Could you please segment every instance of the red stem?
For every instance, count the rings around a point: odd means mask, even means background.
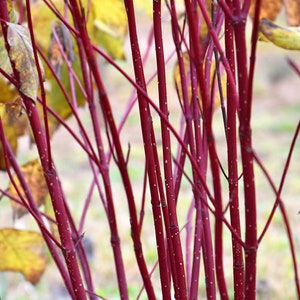
[[[167,228],[167,234],[168,240],[172,243],[172,247],[169,247],[169,252],[172,248],[172,254],[170,251],[170,257],[173,276],[178,280],[174,280],[175,285],[174,287],[176,299],[187,299],[187,292],[186,288],[184,264],[177,217],[176,210],[176,205],[174,191],[172,166],[171,143],[170,132],[166,123],[161,119],[161,129],[163,153],[163,158],[165,181],[165,188],[168,208],[169,224],[169,228]],[[167,119],[169,112],[166,88],[167,87],[166,78],[164,53],[163,36],[161,25],[161,1],[153,1],[153,13],[154,35],[156,55],[157,65],[157,72],[158,88],[160,109]]]
[[[82,39],[86,56],[97,86],[98,88],[100,104],[104,113],[104,116],[109,126],[113,140],[116,149],[117,161],[121,174],[127,197],[130,215],[131,225],[131,231],[136,257],[147,293],[150,299],[154,298],[154,292],[143,254],[139,228],[133,192],[128,172],[125,158],[124,157],[122,148],[117,128],[113,116],[110,104],[108,99],[98,70],[93,48],[92,44],[89,40],[88,35],[81,16],[77,5],[74,4],[74,11],[73,15],[75,25],[76,23],[80,32],[80,36]],[[118,275],[119,284],[122,298],[128,297],[127,292],[125,293],[126,284],[123,264],[121,260],[116,262],[117,269],[118,267],[122,271]],[[108,209],[110,205],[110,201],[108,201]]]
[[[289,58],[287,58],[288,62],[290,65],[298,75],[300,78],[300,68],[293,59]]]
[[[230,218],[231,224],[237,235],[241,237],[240,211],[239,206],[238,179],[237,152],[237,126],[236,122],[237,114],[237,107],[236,102],[232,97],[233,93],[231,92],[236,88],[228,80],[227,85],[227,124],[226,128],[227,144],[228,174],[228,181],[230,205]],[[234,289],[234,300],[244,299],[244,269],[243,248],[232,234],[233,271]],[[225,49],[227,58],[233,74],[235,74],[234,42],[233,39],[234,34],[230,19],[226,15],[225,20]],[[227,1],[228,6],[232,7],[232,1]]]
[[[47,229],[41,217],[41,213],[38,209],[30,191],[30,189],[24,177],[16,160],[12,150],[9,144],[4,135],[3,127],[0,121],[0,137],[3,149],[7,167],[10,165],[13,169],[22,187],[23,191],[25,191],[26,201],[23,198],[22,194],[14,180],[9,168],[7,168],[7,172],[11,182],[16,190],[21,200],[21,203],[25,206],[36,221],[40,229],[44,239],[56,264],[65,284],[65,286],[73,299],[75,298],[72,286],[69,275],[56,247],[55,248],[55,243],[61,250],[61,245],[52,235]]]
[[[199,193],[199,190],[204,191],[203,185],[198,186],[200,182],[204,183],[206,171],[206,151],[203,150],[202,143],[202,138],[200,133],[201,127],[199,122],[200,118],[199,111],[199,106],[197,96],[197,84],[194,79],[194,62],[192,59],[194,55],[190,56],[190,77],[186,78],[187,71],[183,62],[181,51],[181,41],[179,37],[177,16],[176,15],[175,2],[171,0],[171,9],[173,36],[177,53],[181,82],[181,88],[183,96],[184,116],[185,114],[187,129],[187,140],[189,144],[191,153],[191,158],[200,163],[200,173],[193,169],[193,181],[197,186],[194,191],[196,214],[196,219],[193,256],[193,262],[189,293],[189,298],[197,297],[200,263],[200,251],[202,244],[203,246],[203,254],[206,278],[207,297],[211,299],[216,299],[213,253],[211,234],[208,212],[208,207],[204,203],[206,200],[205,194],[208,192],[207,188],[205,193]],[[192,84],[192,99],[188,99],[188,92],[189,80]],[[203,224],[203,244],[201,242],[202,234],[201,221]],[[193,133],[192,120],[194,120],[194,125],[195,137]],[[197,18],[197,15],[193,15],[189,18]],[[192,101],[193,109],[190,105],[190,101]],[[198,59],[201,59],[199,54]]]
[[[214,137],[212,127],[212,113],[210,103],[210,98],[208,93],[207,84],[211,80],[204,75],[203,62],[201,62],[201,50],[198,41],[197,26],[192,14],[192,8],[190,2],[186,0],[186,8],[189,24],[191,40],[191,48],[193,48],[193,56],[192,58],[195,65],[201,94],[203,113],[203,125],[207,142],[211,169],[212,174],[215,203],[215,252],[216,276],[219,288],[221,299],[229,299],[228,295],[223,266],[223,237],[222,230],[223,224],[222,220],[223,216],[222,201],[222,192],[218,158],[215,146]],[[209,23],[209,18],[203,2],[197,0],[206,23]],[[212,26],[209,27],[213,30]]]
[[[63,249],[63,254],[65,258],[71,281],[74,289],[75,299],[86,299],[86,296],[79,269],[76,254],[68,222],[68,218],[65,209],[63,195],[56,171],[53,163],[49,169],[49,163],[47,159],[47,151],[45,154],[46,146],[46,140],[42,130],[42,128],[37,110],[31,99],[23,97],[24,102],[33,133],[39,153],[47,184],[52,201],[53,206]]]
[[[171,299],[170,291],[169,272],[165,246],[164,232],[161,215],[161,203],[157,188],[158,184],[157,180],[161,180],[157,176],[157,169],[158,165],[156,159],[157,155],[153,152],[156,151],[156,144],[154,140],[154,132],[152,124],[152,119],[148,102],[145,98],[144,93],[146,94],[146,86],[143,71],[143,67],[139,47],[139,43],[137,35],[133,1],[127,0],[129,1],[125,1],[124,0],[127,14],[129,33],[134,70],[137,84],[144,92],[142,94],[140,90],[137,90],[142,132],[144,144],[144,148],[147,165],[147,169],[150,189],[152,209],[154,220],[157,247],[160,270],[160,276],[162,293],[163,299]]]
[[[58,229],[61,241],[63,254],[67,267],[72,285],[75,299],[86,299],[86,296],[77,260],[76,254],[68,222],[68,218],[65,210],[62,190],[53,162],[48,160],[51,155],[49,155],[47,142],[37,109],[33,101],[25,95],[21,95],[36,143],[45,177],[52,202],[56,220],[58,225]],[[6,1],[1,0],[0,3],[0,11],[1,23],[3,31],[3,35],[6,42],[7,35],[7,25],[3,20],[9,20],[6,4]],[[20,83],[19,73],[15,68],[14,64],[12,64],[13,72],[18,83]],[[9,45],[6,43],[7,51],[9,51]]]
[[[44,123],[45,133],[47,145],[48,150],[47,151],[49,156],[48,161],[50,165],[52,162],[52,155],[51,150],[50,135],[48,123],[48,118],[46,100],[46,95],[45,91],[44,84],[43,85],[44,80],[41,67],[40,62],[38,55],[38,51],[37,47],[32,47],[33,49],[34,57],[38,74],[39,81],[40,87],[40,91],[42,102],[43,111]],[[28,28],[30,33],[31,41],[32,45],[36,45],[35,40],[33,29],[33,26],[31,16],[30,1],[26,0],[26,9]],[[51,166],[48,167],[51,168]]]
[[[101,93],[106,96],[105,91],[103,91],[101,79],[97,69],[97,65],[87,31],[86,30],[84,16],[81,15],[78,5],[75,1],[71,1],[72,13],[74,24],[79,33],[76,40],[77,42],[85,86],[88,92],[87,99],[89,106],[98,153],[100,160],[98,167],[102,175],[107,203],[108,220],[111,236],[111,243],[113,251],[118,283],[120,295],[120,299],[128,299],[127,283],[126,278],[124,265],[123,261],[117,224],[110,181],[107,162],[103,147],[102,139],[99,126],[99,120],[94,101],[93,92],[90,88],[91,84],[89,80],[90,77],[86,65],[85,60],[87,59],[90,68],[94,75],[95,80],[98,87],[99,95],[99,99],[101,99]]]
[[[258,157],[254,154],[254,158],[265,175],[276,196],[273,208],[268,219],[264,228],[259,238],[258,239],[258,243],[260,243],[264,236],[269,226],[270,225],[276,209],[278,205],[282,214],[288,237],[291,253],[293,263],[293,267],[295,276],[295,281],[297,296],[300,300],[300,285],[298,267],[297,258],[294,244],[293,239],[292,230],[290,226],[289,220],[285,209],[284,204],[281,198],[281,194],[290,163],[294,149],[295,149],[296,142],[300,132],[300,122],[298,122],[293,138],[285,165],[279,187],[277,192],[275,185],[272,180],[269,174]]]
[[[256,273],[257,251],[257,221],[256,202],[255,179],[253,163],[252,144],[252,137],[250,121],[251,117],[252,96],[251,91],[252,87],[249,83],[246,41],[246,16],[240,13],[239,18],[234,24],[235,39],[237,68],[239,93],[239,118],[240,122],[239,127],[239,132],[241,152],[244,187],[245,211],[245,241],[246,245],[245,250],[245,298],[250,300],[255,299],[256,289]]]

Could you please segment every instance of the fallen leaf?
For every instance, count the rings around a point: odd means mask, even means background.
[[[47,261],[46,260],[44,241],[40,233],[32,231],[23,230],[19,230],[11,228],[5,228],[0,230],[0,248],[1,254],[0,267],[0,271],[10,271],[22,273],[28,281],[34,284],[38,283],[45,269]]]
[[[35,159],[21,166],[21,170],[30,190],[30,192],[35,202],[37,207],[41,206],[45,201],[45,199],[48,194],[48,190],[46,182],[44,176],[42,168],[38,159]],[[12,200],[11,199],[11,203],[13,211],[13,215],[15,218],[19,218],[28,213],[28,210],[22,205]],[[13,184],[10,182],[8,187],[8,191],[10,195],[16,198],[20,198]],[[23,198],[26,202],[26,196],[20,184],[19,180],[15,174],[14,179],[19,191],[21,191]]]

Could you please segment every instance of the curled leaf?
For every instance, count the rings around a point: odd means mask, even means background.
[[[259,28],[261,32],[267,40],[273,43],[279,47],[290,50],[300,50],[300,27],[285,27],[277,25],[274,23],[266,19],[262,19],[260,23]]]
[[[39,82],[38,73],[36,67],[33,50],[30,37],[28,30],[24,27],[20,25],[12,23],[7,23],[8,27],[7,34],[7,40],[10,47],[9,56],[11,60],[14,64],[16,69],[19,73],[20,79],[20,86],[19,90],[25,95],[35,101],[36,99],[39,86]]]
[[[27,280],[34,284],[38,283],[45,269],[47,261],[46,262],[45,248],[43,239],[40,233],[32,231],[12,229],[13,228],[5,228],[0,230],[0,246],[1,252],[0,271],[6,271],[21,272]]]
[[[60,79],[63,62],[64,63],[63,52],[69,61],[73,62],[75,59],[74,47],[72,37],[68,29],[62,22],[57,20],[53,22],[53,26],[50,45],[48,50],[48,54],[49,60],[55,72]]]

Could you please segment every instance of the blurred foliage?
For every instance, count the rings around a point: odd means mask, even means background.
[[[271,42],[277,46],[283,48],[290,50],[300,50],[300,0],[262,0],[261,5],[259,19],[260,19],[259,30],[259,36],[261,40]],[[282,26],[274,23],[284,6],[285,9],[287,26]],[[256,0],[252,0],[249,12],[249,16],[253,19],[254,17]]]

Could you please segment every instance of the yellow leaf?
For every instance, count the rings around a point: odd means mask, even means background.
[[[31,6],[32,17],[34,25],[35,40],[45,54],[48,54],[49,60],[53,67],[61,82],[70,97],[71,87],[69,77],[68,68],[58,45],[58,41],[54,39],[54,34],[51,29],[54,28],[59,39],[59,41],[66,55],[72,63],[72,68],[81,83],[83,82],[80,62],[77,54],[78,50],[70,33],[66,28],[56,17],[43,1],[35,1]],[[60,87],[49,68],[45,65],[46,89],[46,97],[47,105],[55,111],[61,118],[66,119],[73,113]],[[75,88],[76,99],[78,106],[84,105],[85,99],[80,89],[76,83]],[[60,124],[54,117],[49,114],[49,124],[50,134],[52,135]],[[64,1],[54,0],[53,2],[56,8],[63,14],[64,8]],[[37,102],[38,109],[42,115],[42,106]]]
[[[117,59],[125,59],[123,45],[127,30],[127,19],[124,4],[122,0],[83,0],[82,3],[87,16],[87,26],[92,42],[103,47],[112,58]],[[34,29],[36,40],[43,50],[49,49],[50,42],[49,38],[51,31],[52,22],[57,19],[55,16],[43,1],[39,0],[31,4],[32,12],[32,18],[35,24]],[[58,0],[53,0],[52,2],[59,12],[64,16],[64,1]],[[68,21],[72,24],[71,17]]]
[[[43,171],[38,159],[35,159],[21,166],[21,170],[28,185],[33,198],[35,202],[38,207],[44,204],[46,196],[48,195],[48,190],[46,182],[44,176]],[[27,209],[22,205],[12,200],[11,202],[13,211],[14,217],[19,218],[23,216],[24,214],[28,213]],[[16,198],[20,198],[12,183],[10,181],[8,188],[9,194]],[[18,189],[22,192],[23,197],[26,202],[26,196],[25,196],[22,188],[16,175],[15,174],[14,180],[17,185]]]
[[[259,36],[260,40],[266,41],[270,41],[280,47],[288,49],[297,49],[297,41],[293,42],[290,38],[293,32],[297,33],[298,28],[292,28],[300,25],[300,0],[262,0],[260,10],[260,20],[266,19],[266,21],[262,21],[260,28]],[[283,6],[285,7],[287,23],[290,27],[281,27],[270,22],[271,21],[275,21],[281,10]],[[249,16],[253,19],[254,15],[256,0],[251,0],[249,12]],[[266,34],[262,31],[264,30]]]
[[[273,43],[279,47],[284,48],[290,50],[300,50],[300,27],[285,27],[277,25],[274,23],[266,19],[262,19],[259,26],[259,29],[268,40]]]
[[[44,53],[47,53],[50,45],[50,38],[52,31],[52,22],[57,19],[54,14],[43,1],[39,0],[31,3],[31,15],[34,26],[33,29],[35,37],[36,42],[40,47]],[[53,2],[58,11],[63,14],[64,5],[64,1],[55,0]]]
[[[34,284],[38,283],[46,267],[45,248],[42,236],[38,232],[5,228],[0,230],[0,250],[1,254],[0,267],[0,271],[8,271],[19,272],[23,274],[27,280]]]
[[[7,102],[11,101],[17,97],[18,93],[18,92],[13,85],[9,83],[7,79],[1,74],[0,75],[0,92],[1,90],[0,97],[0,102]],[[4,39],[2,35],[2,27],[0,30],[0,67],[1,67],[3,71],[10,75],[12,73],[12,69],[8,54],[5,45]]]
[[[45,68],[46,77],[50,78],[48,82],[47,97],[47,105],[53,109],[61,118],[65,120],[72,115],[72,110],[65,97],[59,85],[48,68]],[[60,73],[61,81],[65,89],[70,97],[70,91],[71,87],[69,79],[68,67],[64,62],[61,66]],[[75,89],[77,105],[82,107],[85,103],[85,98],[77,84],[75,84]],[[82,81],[82,74],[80,69],[81,67],[80,62],[78,57],[76,56],[72,64],[73,71],[76,73],[80,81]],[[60,124],[56,119],[56,118],[49,114],[49,124],[50,134],[53,134]],[[40,112],[42,115],[42,106],[38,103],[37,105]]]
[[[8,54],[6,48],[4,38],[2,34],[0,37],[0,65],[1,69],[9,75],[12,73],[12,69]],[[4,76],[1,73],[0,75],[0,79],[4,81],[6,80]]]
[[[48,53],[50,61],[56,73],[59,77],[65,89],[71,98],[70,92],[71,88],[69,78],[68,69],[64,61],[57,42],[53,38],[52,27],[56,29],[59,39],[64,51],[72,63],[72,68],[81,83],[83,82],[80,62],[78,56],[77,44],[72,41],[71,35],[65,27],[58,22],[56,17],[43,1],[39,0],[32,3],[31,8],[35,37],[37,43],[44,53]],[[127,23],[126,14],[123,1],[119,0],[104,0],[100,1],[96,0],[84,0],[82,1],[87,20],[87,26],[91,39],[96,45],[100,45],[111,56],[116,59],[121,59],[125,58],[123,46],[125,36],[127,32]],[[47,105],[53,109],[61,118],[66,119],[73,113],[52,73],[46,66],[45,71],[47,83]],[[84,105],[85,99],[79,87],[75,84],[76,101],[78,106]],[[52,135],[60,123],[53,117],[49,115],[49,120],[50,132]],[[56,0],[52,0],[53,4],[62,15],[64,15],[64,1]],[[68,20],[72,25],[72,20],[70,16]],[[42,111],[41,107],[38,103],[39,110]],[[70,49],[74,46],[74,50]]]
[[[16,70],[19,72],[20,82],[20,91],[28,97],[35,101],[36,101],[37,94],[39,86],[39,81],[38,74],[34,57],[30,36],[28,29],[20,25],[8,22],[7,39],[8,43],[10,47],[9,54],[10,59],[14,62]],[[42,67],[42,64],[39,65]]]
[[[95,0],[91,2],[90,13],[88,23],[88,29],[94,43],[98,44],[105,49],[110,56],[115,59],[124,59],[125,57],[123,46],[124,40],[127,33],[127,17],[123,1],[119,0]]]
[[[15,9],[15,5],[14,0],[8,0],[6,1],[7,5],[8,12],[9,14],[10,22],[15,23],[17,23],[18,19],[18,14]]]
[[[21,98],[17,98],[17,99],[11,102],[4,103],[0,103],[1,117],[5,135],[15,155],[17,151],[18,137],[24,135],[26,131],[27,125],[27,120],[26,115],[22,113],[22,102]],[[2,143],[0,143],[0,170],[6,170],[6,167],[3,150]]]
[[[154,16],[153,15],[153,5],[152,1],[139,0],[135,0],[134,2],[135,8],[136,11],[141,10],[139,11],[143,11],[150,17]]]
[[[19,93],[18,92],[13,85],[3,78],[2,73],[0,76],[0,92],[1,90],[0,97],[0,102],[3,103],[10,102],[14,99],[18,97]]]

